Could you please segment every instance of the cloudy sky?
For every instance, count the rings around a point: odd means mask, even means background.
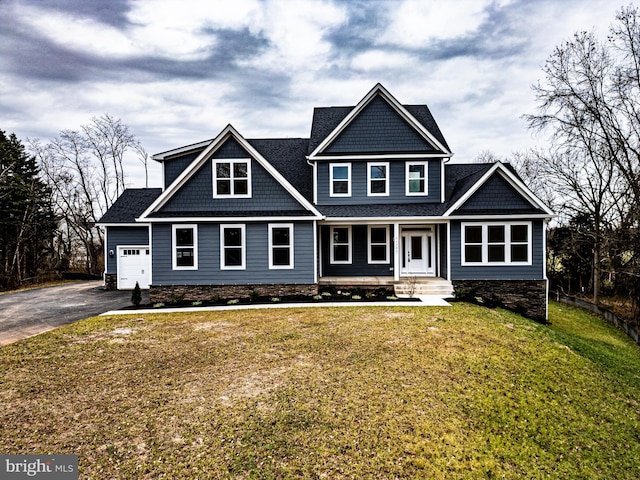
[[[501,0],[95,0],[0,0],[0,129],[17,135],[24,143],[27,138],[51,139],[64,129],[75,129],[106,112],[127,124],[150,155],[214,137],[230,122],[246,138],[309,137],[313,106],[354,105],[379,81],[403,104],[428,104],[454,153],[454,161],[470,161],[487,149],[502,157],[545,141],[528,133],[520,116],[535,111],[535,102],[530,86],[542,77],[541,67],[554,48],[578,30],[594,30],[603,38],[625,0]],[[131,164],[131,186],[145,186],[139,165]],[[153,166],[150,186],[160,185],[160,168]]]

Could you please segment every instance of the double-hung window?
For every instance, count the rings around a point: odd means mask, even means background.
[[[531,222],[515,222],[493,223],[462,223],[462,265],[531,265]]]
[[[369,226],[369,237],[368,260],[369,264],[385,264],[389,263],[390,242],[389,239],[389,226]]]
[[[351,163],[333,163],[329,165],[330,173],[330,196],[335,197],[347,197],[351,196]]]
[[[367,167],[368,177],[368,196],[389,196],[389,163],[368,163]]]
[[[194,270],[198,268],[197,257],[197,225],[173,225],[172,232],[173,270]]]
[[[290,269],[294,268],[294,252],[293,233],[294,229],[293,224],[270,224],[268,229],[269,231],[269,269]]]
[[[220,226],[220,261],[221,269],[226,270],[241,270],[245,269],[246,249],[245,224],[229,224]]]
[[[226,198],[230,197],[247,198],[251,197],[251,159],[225,159],[223,160],[213,160],[213,194],[214,198]]]
[[[428,162],[406,162],[406,172],[405,176],[406,180],[406,196],[419,195],[427,195],[428,192],[427,187],[427,178]]]
[[[352,238],[350,226],[332,226],[330,230],[331,240],[330,262],[333,264],[352,264],[352,259],[351,252],[352,248],[351,241]]]

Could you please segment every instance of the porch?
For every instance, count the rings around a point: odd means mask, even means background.
[[[326,276],[319,279],[319,286],[329,286],[346,288],[365,287],[371,288],[378,286],[393,286],[396,295],[436,295],[448,297],[453,296],[453,286],[450,281],[440,277],[422,277],[418,276],[402,277],[397,282],[393,276]]]

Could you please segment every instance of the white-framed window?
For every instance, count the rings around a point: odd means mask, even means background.
[[[333,264],[352,264],[352,233],[351,226],[331,226],[330,230],[331,240],[330,262]]]
[[[428,162],[424,161],[425,162],[406,162],[406,172],[405,176],[406,180],[406,196],[421,195],[428,195]]]
[[[196,270],[198,266],[197,229],[197,225],[191,224],[188,225],[172,225],[172,264],[174,270]]]
[[[371,264],[388,264],[390,260],[390,249],[389,226],[380,226],[370,225],[368,229],[368,262]]]
[[[294,228],[293,224],[269,224],[268,228],[269,238],[269,269],[294,269]]]
[[[531,237],[532,233],[531,222],[497,222],[475,223],[462,223],[462,265],[532,265],[532,244]]]
[[[335,197],[351,197],[351,163],[332,163],[329,165],[330,173],[330,196]]]
[[[227,198],[231,197],[238,198],[251,198],[251,159],[216,159],[212,161],[213,169],[213,198]]]
[[[244,270],[246,267],[246,228],[244,224],[224,224],[220,226],[220,265],[222,270]]]
[[[367,170],[368,196],[389,196],[389,162],[371,162],[367,164]]]

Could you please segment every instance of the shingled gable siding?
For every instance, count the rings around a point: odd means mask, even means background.
[[[459,209],[457,213],[463,213],[469,211],[507,211],[511,210],[526,211],[533,213],[538,211],[509,184],[503,177],[498,174],[494,174],[491,178],[487,180],[469,200]]]
[[[284,269],[270,270],[268,262],[268,223],[246,223],[246,270],[220,270],[220,223],[204,223],[198,225],[198,270],[172,270],[172,241],[171,224],[153,224],[153,285],[205,285],[238,284],[242,285],[261,284],[312,284],[314,280],[313,226],[312,222],[299,222],[294,224],[294,269]]]
[[[409,125],[382,97],[378,96],[371,101],[351,122],[341,134],[325,149],[323,153],[333,154],[348,153],[375,153],[424,152],[433,152],[437,150],[420,135],[413,126]]]
[[[222,212],[245,211],[299,211],[304,209],[294,197],[255,160],[251,160],[252,198],[213,198],[213,170],[212,161],[208,160],[192,177],[186,184],[176,192],[160,211],[164,213],[173,212],[194,212],[201,211],[206,212],[217,211]],[[212,158],[250,158],[248,153],[243,150],[235,140],[229,140]]]
[[[167,188],[182,172],[202,151],[197,151],[181,156],[165,160],[164,163],[164,187]]]
[[[330,235],[330,226],[324,225],[321,229],[322,254],[323,264],[323,276],[393,276],[393,244],[392,239],[389,252],[390,258],[389,264],[368,264],[368,225],[352,225],[352,264],[330,264],[330,257],[331,240]],[[390,232],[393,232],[393,226],[389,225]]]
[[[330,197],[330,161],[319,161],[317,171],[318,179],[317,186],[318,190],[317,199],[317,205],[357,205],[365,203],[375,204],[380,203],[393,204],[416,203],[439,203],[441,199],[440,193],[441,189],[441,159],[430,160],[428,164],[428,196],[406,196],[406,163],[413,160],[393,160],[389,161],[389,196],[368,196],[367,173],[368,161],[353,161],[351,171],[351,197]],[[335,163],[348,163],[348,160],[341,160]],[[416,162],[424,162],[416,158]]]

